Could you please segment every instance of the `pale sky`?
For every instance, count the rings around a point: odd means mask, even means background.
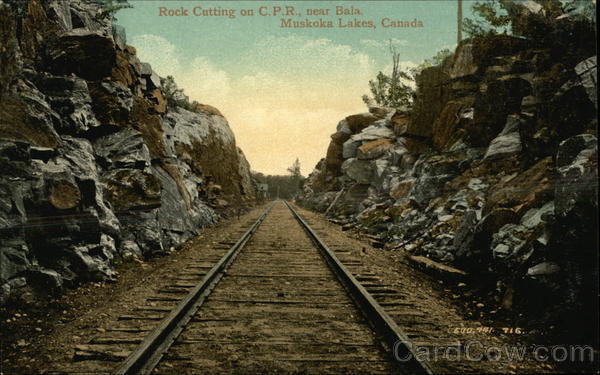
[[[118,12],[119,24],[126,27],[129,44],[137,48],[140,59],[150,63],[160,76],[173,75],[178,84],[191,99],[217,107],[226,117],[253,170],[268,174],[285,174],[296,158],[300,159],[303,175],[310,173],[319,159],[325,156],[328,144],[338,122],[346,116],[368,110],[360,98],[368,92],[368,81],[391,65],[388,43],[390,38],[400,51],[402,64],[411,68],[445,48],[454,48],[456,41],[456,0],[341,1],[220,1],[130,0],[134,8]],[[259,6],[294,6],[299,14],[294,20],[305,20],[308,8],[331,9],[332,16],[314,16],[308,18],[337,21],[336,6],[355,7],[361,11],[361,15],[342,17],[345,22],[356,18],[373,21],[377,28],[289,29],[280,27],[281,17],[240,16],[240,9],[254,9],[257,15]],[[236,18],[193,16],[192,11],[195,6],[236,10]],[[410,21],[416,19],[423,22],[424,28],[383,28],[380,20],[386,18]],[[185,17],[161,17],[158,10],[162,5],[172,9],[186,8],[191,15]],[[464,13],[470,14],[470,1],[464,1]]]

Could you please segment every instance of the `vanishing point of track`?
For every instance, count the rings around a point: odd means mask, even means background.
[[[394,354],[405,358],[410,350],[409,340],[369,292],[367,283],[363,286],[291,206],[281,200],[269,207],[231,247],[209,268],[207,264],[190,265],[202,279],[196,284],[185,283],[188,277],[184,276],[182,290],[164,290],[172,295],[155,299],[166,307],[155,309],[164,313],[158,324],[151,329],[142,330],[123,328],[114,331],[123,336],[144,332],[134,349],[129,351],[112,374],[268,374],[290,373],[315,374],[427,374],[432,372],[427,365],[414,359],[402,362],[396,360]],[[375,285],[370,292],[378,293]]]

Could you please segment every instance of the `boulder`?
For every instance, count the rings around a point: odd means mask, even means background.
[[[362,142],[361,141],[357,141],[353,139],[350,139],[343,143],[342,148],[342,159],[344,159],[355,158],[357,155],[358,149]]]
[[[380,139],[363,143],[357,150],[357,158],[361,160],[369,160],[378,158],[384,155],[387,151],[391,149],[393,144],[391,140],[384,138]]]
[[[53,184],[51,192],[49,197],[49,201],[54,208],[61,210],[65,210],[74,208],[78,206],[81,201],[82,197],[81,192],[76,184],[68,181],[59,181]]]
[[[120,253],[123,258],[131,257],[135,256],[138,257],[142,256],[142,252],[136,242],[130,240],[126,240],[121,243],[120,249]]]
[[[337,124],[336,128],[336,132],[344,133],[350,135],[352,134],[352,131],[351,131],[347,121],[344,119]]]
[[[31,175],[35,172],[31,165],[30,146],[25,143],[17,143],[0,140],[0,168],[3,172],[3,176],[8,176],[11,178],[4,179],[0,179],[0,229],[4,239],[8,240],[12,236],[23,236],[22,225],[26,222],[27,218],[26,210],[24,206],[23,198],[27,193],[27,188],[31,181]],[[11,234],[11,228],[17,229]]]
[[[332,141],[329,145],[326,155],[325,161],[327,174],[334,177],[341,175],[341,166],[344,161],[343,152],[343,145]]]
[[[517,224],[508,224],[503,226],[499,232],[494,235],[492,245],[491,244],[493,257],[497,260],[513,260],[514,263],[518,264],[522,264],[532,255],[525,246],[529,232],[525,228]]]
[[[350,158],[355,157],[359,147],[363,142],[375,140],[383,138],[392,139],[396,138],[392,130],[388,128],[382,123],[378,123],[367,127],[363,129],[360,133],[352,135],[343,145],[343,158],[346,159]]]
[[[519,224],[519,217],[515,212],[509,209],[498,209],[491,212],[483,218],[479,218],[480,212],[470,209],[463,217],[461,222],[456,231],[453,244],[456,249],[456,255],[457,263],[469,270],[473,270],[479,272],[486,270],[490,267],[492,260],[492,253],[490,249],[494,237],[498,231],[506,225]]]
[[[117,274],[111,266],[110,263],[110,259],[105,258],[104,254],[113,254],[117,252],[114,247],[114,243],[102,243],[97,245],[77,246],[72,246],[70,269],[74,271],[76,274],[81,275],[82,279],[88,281],[98,281],[115,279],[114,278]]]
[[[493,139],[488,148],[484,158],[485,159],[491,160],[503,158],[508,156],[520,153],[522,149],[521,138],[519,131],[519,127],[523,122],[519,117],[511,115],[507,119],[505,127],[495,139]]]
[[[151,160],[148,148],[144,142],[142,136],[139,132],[132,129],[123,129],[118,132],[99,138],[94,143],[94,149],[101,165],[106,169],[138,169],[143,170],[150,166]]]
[[[35,267],[27,272],[27,279],[29,282],[29,284],[34,286],[41,290],[45,293],[50,294],[54,294],[62,288],[63,284],[63,278],[59,273],[54,270],[41,267]]]
[[[383,107],[369,107],[369,113],[373,114],[376,117],[380,119],[390,118],[395,115],[396,111],[396,109],[395,108]]]
[[[486,213],[491,211],[495,208],[511,208],[521,216],[527,210],[549,200],[553,194],[552,188],[555,171],[551,156],[543,159],[525,171],[515,176],[509,180],[497,184],[491,187],[484,209]]]
[[[588,150],[593,151],[596,147],[597,143],[597,139],[594,135],[588,134],[581,134],[565,140],[560,143],[556,157],[556,165],[558,169],[563,168],[575,163],[580,156],[586,156],[591,155],[589,152],[584,155],[580,155],[581,151]]]
[[[521,224],[527,228],[532,229],[537,227],[543,223],[550,223],[554,222],[555,203],[554,201],[550,201],[538,209],[531,209],[524,214],[521,220]]]
[[[207,104],[197,103],[192,103],[192,108],[190,109],[194,112],[201,113],[213,116],[217,116],[224,117],[224,116],[217,108]],[[157,111],[159,111],[158,108]],[[160,105],[160,100],[159,103]]]
[[[47,100],[52,108],[61,116],[62,121],[56,126],[56,130],[61,134],[76,135],[83,136],[89,131],[97,128],[100,124],[96,118],[92,109],[92,100],[89,93],[87,82],[83,79],[72,76],[66,77],[52,76],[42,77],[38,85],[41,91],[47,96]]]
[[[114,41],[116,45],[119,49],[124,50],[126,46],[127,42],[126,31],[124,27],[116,24],[112,24],[112,34]]]
[[[158,89],[162,87],[162,82],[160,77],[157,73],[152,70],[150,74],[144,74],[145,69],[142,69],[142,76],[145,80],[146,84],[146,89],[151,90]],[[187,101],[187,97],[183,96],[178,97],[175,95],[183,95],[182,92],[176,92],[173,99],[176,101]]]
[[[238,147],[237,149],[239,162],[238,167],[238,172],[241,179],[239,182],[240,194],[242,199],[251,201],[257,197],[255,186],[251,176],[251,167],[244,154],[242,150]]]
[[[567,139],[560,144],[556,159],[556,163],[558,168],[558,179],[555,185],[554,190],[557,214],[563,216],[567,216],[571,210],[582,207],[598,207],[598,201],[597,192],[598,186],[597,163],[597,140],[595,136],[587,134],[583,134]]]
[[[412,174],[416,177],[414,183],[410,192],[409,197],[420,204],[424,204],[431,199],[444,195],[444,184],[460,174],[463,168],[466,154],[463,152],[453,152],[455,153],[431,154],[423,154],[415,163]]]
[[[166,113],[167,109],[167,102],[160,89],[156,89],[151,91],[148,95],[149,100],[154,104],[153,109],[155,113],[162,114]],[[210,111],[206,110],[207,106],[203,105],[196,105],[196,111],[198,111],[214,115],[221,115],[220,112]]]
[[[417,89],[416,96],[414,100],[412,117],[407,130],[407,134],[419,137],[431,137],[434,123],[436,119],[450,98],[450,91],[446,84],[450,78],[447,65],[428,67],[422,71],[417,78]]]
[[[29,250],[27,245],[23,239],[18,237],[8,238],[4,232],[3,235],[3,240],[0,246],[0,284],[3,284],[12,279],[22,274],[32,266],[28,257]],[[2,232],[6,231],[6,228],[1,228]]]
[[[534,278],[542,276],[552,275],[557,273],[560,271],[560,267],[556,263],[550,262],[543,262],[527,269],[527,275]]]
[[[502,208],[493,211],[483,217],[479,223],[477,223],[475,232],[486,241],[492,238],[492,235],[502,228],[505,224],[518,223],[519,221],[519,217],[513,210]]]
[[[466,136],[463,129],[465,124],[472,120],[472,111],[473,97],[468,97],[464,99],[449,101],[445,106],[434,123],[432,133],[433,146],[438,150],[444,150]]]
[[[397,200],[401,199],[407,196],[410,191],[411,190],[415,180],[414,178],[408,178],[410,179],[405,179],[401,181],[392,187],[390,192],[390,196]]]
[[[557,73],[551,72],[559,77],[554,78],[556,84],[550,87],[548,97],[548,106],[546,110],[541,112],[540,116],[545,123],[549,124],[551,128],[555,133],[559,140],[563,140],[585,132],[594,131],[597,126],[597,100],[593,93],[590,97],[588,90],[595,85],[591,81],[595,81],[595,67],[592,71],[586,70],[587,64],[583,64],[580,68],[581,76],[579,76],[574,71],[568,70],[563,66],[561,70]],[[558,89],[553,86],[561,85]],[[566,78],[570,78],[569,80],[565,82]],[[555,148],[556,144],[552,146]]]
[[[116,52],[114,43],[112,38],[97,32],[93,32],[83,29],[79,29],[64,34],[49,44],[46,49],[47,57],[47,65],[51,72],[58,75],[64,75],[73,73],[87,80],[98,80],[111,75],[111,72],[116,63]]]
[[[53,148],[59,147],[60,139],[53,125],[60,123],[60,117],[48,104],[43,98],[43,94],[32,88],[25,88],[17,95],[11,95],[5,94],[0,101],[0,139],[26,142],[32,145]]]
[[[475,74],[477,72],[478,68],[477,64],[474,63],[473,52],[473,43],[468,41],[463,41],[458,46],[453,57],[452,66],[450,72],[450,78],[455,79]]]
[[[82,1],[69,1],[73,29],[79,29],[76,31],[87,32],[95,32],[108,37],[112,39],[112,25],[108,22],[109,18],[99,18],[97,16],[101,10],[101,4],[96,2]]]
[[[390,167],[390,162],[385,159],[373,159],[373,178],[372,185],[378,193],[389,193],[390,189],[390,180],[397,171],[397,167]]]
[[[491,81],[487,82],[484,90],[476,95],[473,105],[474,110],[473,115],[473,120],[469,122],[465,128],[467,135],[466,139],[469,144],[476,147],[480,147],[487,146],[502,130],[506,124],[506,120],[508,115],[520,112],[521,104],[523,98],[532,94],[532,86],[530,82],[518,76],[509,75],[499,77]]]
[[[503,56],[513,56],[529,47],[529,42],[527,39],[505,34],[499,34],[484,38],[477,38],[472,41],[473,45],[472,49],[473,61],[474,64],[481,68],[489,66],[495,58]]]
[[[92,100],[92,107],[95,115],[102,127],[118,127],[125,126],[127,123],[134,104],[132,93],[128,88],[110,81],[97,81],[89,84],[89,89]]]
[[[371,161],[361,160],[354,158],[349,159],[345,160],[341,167],[343,173],[350,178],[359,184],[369,184],[373,177],[373,165]]]
[[[101,182],[99,167],[96,163],[96,158],[92,144],[88,140],[67,136],[63,136],[63,143],[57,157],[44,164],[37,163],[44,170],[50,169],[53,174],[56,169],[68,175],[77,176],[77,184],[82,194],[82,202],[85,208],[90,210],[90,214],[97,222],[99,230],[116,238],[119,232],[119,224],[115,215],[112,211],[106,204],[103,195],[103,186]]]
[[[141,63],[141,71],[140,73],[142,77],[147,77],[152,75],[153,71],[151,65],[148,63]]]
[[[407,131],[410,123],[410,114],[406,112],[401,111],[397,111],[391,119],[392,128],[396,136],[400,136],[404,135]]]
[[[179,107],[168,112],[164,119],[165,145],[167,155],[175,157],[189,166],[191,172],[196,176],[202,178],[210,175],[213,182],[222,186],[224,195],[230,196],[235,200],[242,199],[242,193],[244,198],[250,198],[254,196],[254,189],[247,175],[240,174],[240,165],[242,165],[241,170],[246,170],[245,164],[245,157],[238,151],[233,134],[225,117],[192,112]]]
[[[593,56],[576,65],[574,69],[577,74],[578,74],[581,84],[585,89],[591,102],[595,105],[597,110],[597,56]]]
[[[368,201],[371,189],[370,184],[359,184],[346,177],[343,181],[344,186],[349,186],[346,190],[341,193],[337,192],[330,192],[334,195],[330,202],[330,206],[326,207],[329,216],[333,216],[342,217],[346,216],[355,218],[357,214],[363,211],[372,202]]]
[[[147,210],[159,207],[161,202],[161,183],[153,174],[135,169],[116,169],[104,175],[103,179],[106,185],[104,192],[106,198],[117,212],[124,213],[131,210],[136,210],[143,209]]]
[[[153,105],[148,100],[138,97],[134,97],[130,113],[128,113],[127,124],[141,133],[145,143],[149,150],[152,159],[165,158],[168,153],[166,146],[165,127],[163,125],[163,119],[157,114],[152,111]],[[176,134],[181,129],[187,129],[189,125],[183,123],[175,129]],[[119,109],[124,110],[122,106]]]
[[[25,277],[17,277],[5,282],[7,283],[0,284],[0,304],[3,305],[7,303],[12,295],[17,295],[18,291],[24,288],[27,284]]]
[[[404,144],[403,145],[402,139],[397,139],[395,143],[388,149],[389,155],[389,159],[393,166],[400,166],[403,160],[408,154],[408,150]]]
[[[346,125],[352,134],[356,134],[361,132],[362,130],[366,128],[379,119],[378,117],[370,113],[362,113],[364,114],[359,114],[346,117],[344,121]]]
[[[342,130],[334,133],[330,136],[333,142],[341,145],[345,142],[350,138],[351,134],[349,131]]]
[[[135,66],[131,62],[132,56],[125,52],[120,50],[116,51],[115,64],[111,71],[111,77],[114,81],[119,82],[122,86],[127,87],[134,85],[138,79]]]
[[[51,2],[48,6],[48,17],[53,20],[61,27],[62,31],[67,32],[71,31],[73,28],[71,11],[69,5],[69,0],[56,0]]]
[[[529,210],[523,217],[518,224],[507,224],[499,228],[498,232],[493,235],[491,246],[493,257],[499,262],[494,266],[500,269],[504,268],[513,273],[519,267],[531,259],[536,255],[536,249],[540,249],[544,248],[548,245],[551,228],[555,221],[554,212],[554,202],[551,201],[539,208]]]
[[[153,174],[158,177],[162,186],[161,204],[156,214],[158,228],[161,235],[160,240],[164,249],[168,249],[179,244],[197,234],[200,229],[214,222],[216,218],[214,211],[199,199],[195,199],[190,202],[191,210],[187,205],[186,200],[182,195],[181,189],[177,182],[172,177],[170,173],[160,168],[153,168],[152,169]],[[142,247],[153,252],[155,250],[143,245]],[[188,191],[187,193],[193,199],[194,197]],[[197,192],[197,186],[195,188]]]

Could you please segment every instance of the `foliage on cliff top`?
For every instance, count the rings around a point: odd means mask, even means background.
[[[453,53],[449,48],[444,48],[436,53],[433,57],[425,60],[419,65],[411,70],[411,74],[415,77],[421,72],[425,69],[431,67],[440,65],[449,57],[453,55]]]
[[[129,4],[128,0],[95,0],[100,5],[101,9],[101,17],[109,17],[112,21],[116,21],[116,14],[119,10],[128,8],[132,8],[132,4]]]
[[[408,81],[413,81],[414,79],[409,72],[401,68],[399,64],[400,60],[400,54],[391,41],[389,47],[392,57],[392,71],[390,76],[380,71],[374,80],[370,80],[369,84],[372,97],[368,95],[363,95],[362,99],[369,107],[375,104],[381,106],[394,108],[409,107],[412,103],[412,99],[414,92],[413,88],[405,83]]]
[[[469,37],[477,37],[493,35],[501,33],[530,38],[539,38],[549,28],[556,25],[557,20],[568,18],[576,20],[584,20],[596,24],[596,4],[590,0],[480,0],[473,2],[472,9],[475,17],[465,19],[463,23],[463,30]]]
[[[174,79],[174,77],[169,75],[165,78],[161,78],[162,90],[168,105],[171,107],[180,107],[190,111],[195,111],[200,104],[196,101],[189,102],[189,97],[185,94],[183,89],[178,87]]]

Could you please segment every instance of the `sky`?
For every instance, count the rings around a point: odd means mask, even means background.
[[[360,98],[369,92],[368,83],[380,70],[387,71],[392,64],[388,46],[390,39],[400,53],[401,66],[410,68],[435,55],[440,49],[456,47],[456,0],[338,1],[216,1],[130,0],[134,8],[118,11],[118,23],[126,28],[128,43],[136,47],[141,60],[149,63],[160,76],[172,75],[191,100],[217,107],[227,119],[253,170],[267,174],[287,174],[286,169],[299,157],[303,175],[310,173],[320,158],[324,157],[332,134],[338,122],[347,116],[369,110]],[[373,21],[375,28],[281,28],[281,18],[297,20],[332,20],[337,27],[340,17],[345,25],[355,19]],[[421,28],[386,28],[380,23],[383,18],[406,21],[419,20],[424,24]],[[193,10],[204,9],[235,9],[235,16],[193,16]],[[294,6],[294,14],[287,17],[276,15],[260,16],[259,11],[271,13],[278,7]],[[173,11],[184,8],[189,16],[160,16],[161,7]],[[336,6],[358,10],[361,14],[337,16]],[[307,14],[310,9],[329,9],[329,15],[313,16]],[[463,12],[469,17],[471,1],[464,1]],[[253,16],[241,16],[242,9],[255,11]]]

